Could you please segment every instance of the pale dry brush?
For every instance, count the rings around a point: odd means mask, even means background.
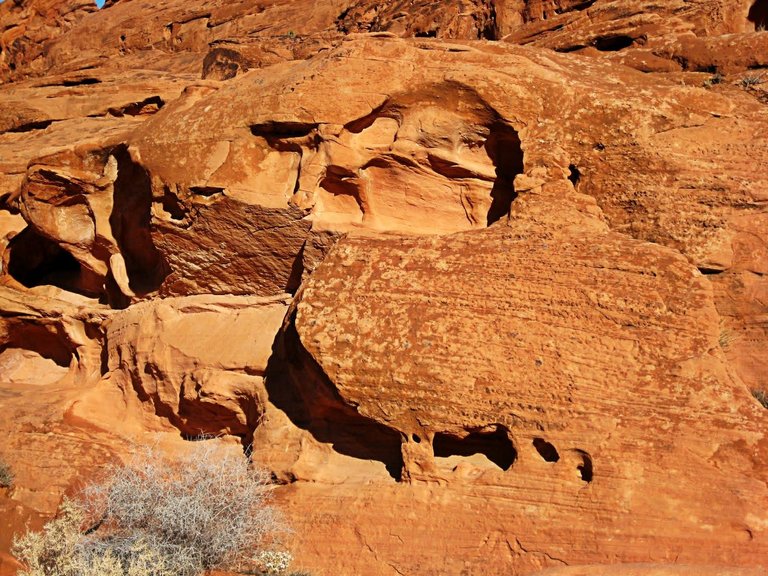
[[[91,484],[82,491],[78,506],[79,522],[88,528],[84,534],[79,533],[75,546],[55,552],[61,556],[73,556],[79,571],[46,572],[44,576],[89,576],[96,573],[111,574],[114,569],[119,576],[195,576],[210,568],[253,569],[261,566],[261,555],[266,551],[277,550],[287,529],[277,510],[270,502],[270,479],[268,473],[250,464],[244,456],[227,449],[216,442],[206,439],[194,443],[187,455],[174,459],[163,456],[157,449],[142,448],[126,465],[110,466],[102,481]],[[46,554],[36,548],[34,553],[25,553],[19,556],[29,567]],[[21,540],[20,549],[41,536],[30,534]],[[43,576],[34,571],[26,576]]]
[[[10,466],[5,460],[0,457],[0,487],[9,487],[13,484],[14,476]]]

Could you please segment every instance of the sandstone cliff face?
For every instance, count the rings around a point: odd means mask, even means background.
[[[1,494],[0,552],[26,521],[36,525],[107,460],[125,456],[132,442],[155,442],[183,451],[186,439],[205,432],[248,445],[281,483],[277,494],[294,523],[296,559],[316,574],[529,574],[552,567],[551,574],[757,574],[768,568],[766,411],[750,392],[768,388],[764,358],[768,336],[768,121],[763,73],[768,55],[764,2],[491,1],[433,2],[297,1],[184,3],[124,0],[99,11],[83,4],[5,1],[2,14],[0,113],[0,428],[8,438],[0,453],[17,471],[16,487]]]

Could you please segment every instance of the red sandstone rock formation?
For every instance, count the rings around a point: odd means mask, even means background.
[[[296,562],[317,574],[530,574],[553,567],[547,574],[759,574],[768,569],[766,412],[749,391],[768,388],[764,358],[768,336],[768,156],[766,7],[763,2],[491,1],[442,2],[292,1],[190,3],[124,0],[98,12],[87,4],[6,1],[0,5],[0,263],[0,428],[7,439],[0,452],[18,474],[15,487],[0,493],[0,555],[27,520],[35,527],[105,462],[125,455],[132,442],[156,442],[182,451],[187,437],[209,432],[248,445],[282,484],[277,492],[295,527]]]

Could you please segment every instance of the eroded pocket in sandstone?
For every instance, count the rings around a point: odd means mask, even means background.
[[[436,433],[433,440],[433,447],[435,459],[438,467],[454,469],[462,462],[467,461],[474,466],[482,468],[491,467],[506,471],[512,467],[517,458],[517,452],[506,427],[499,425],[485,429],[472,431],[463,436],[449,433]]]

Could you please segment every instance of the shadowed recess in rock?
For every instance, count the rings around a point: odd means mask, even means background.
[[[432,443],[435,458],[446,458],[452,456],[461,456],[466,457],[481,453],[502,470],[506,471],[513,465],[517,458],[517,452],[513,443],[510,439],[506,428],[497,424],[493,430],[472,431],[463,437],[445,433],[436,433]]]
[[[749,21],[754,24],[755,30],[764,30],[768,29],[768,0],[756,0],[749,10],[748,17]]]
[[[400,481],[404,464],[401,449],[401,434],[359,413],[354,408],[343,401],[322,369],[301,344],[293,322],[277,337],[266,375],[266,386],[270,401],[285,413],[296,426],[311,433],[316,440],[331,445],[334,451],[357,459],[382,462],[392,479]]]
[[[581,463],[577,465],[577,469],[582,480],[588,483],[592,482],[594,474],[592,458],[585,452],[581,450],[574,450],[581,459]]]
[[[58,327],[49,327],[39,324],[16,322],[11,322],[6,325],[6,333],[0,348],[0,354],[6,350],[14,348],[31,351],[46,359],[51,360],[57,365],[64,368],[69,367],[74,351],[67,338]]]
[[[602,51],[618,51],[629,47],[634,44],[635,39],[626,35],[607,35],[596,38],[593,43],[597,50]]]
[[[160,254],[153,244],[150,231],[151,204],[152,198],[150,178],[145,170],[133,162],[126,148],[121,146],[114,153],[118,168],[117,178],[114,184],[114,205],[110,220],[112,231],[125,262],[131,290],[139,294],[145,294],[157,290],[167,274],[167,267]]]
[[[573,184],[574,188],[578,190],[578,186],[581,180],[581,172],[575,164],[569,164],[569,173],[568,180]]]
[[[551,17],[576,11],[582,11],[592,6],[597,0],[574,1],[572,0],[556,0],[553,2],[524,2],[525,7],[522,12],[523,21],[526,23],[534,22],[538,20],[547,20]]]
[[[28,227],[11,240],[7,249],[9,253],[8,272],[15,279],[28,288],[47,285],[94,298],[101,295],[99,288],[102,282],[95,274],[83,268],[74,256],[54,242],[36,233],[31,227]]]
[[[164,100],[158,96],[153,96],[142,100],[118,107],[113,107],[108,109],[109,114],[119,117],[127,116],[139,116],[153,114],[160,110],[165,104]]]
[[[533,444],[540,456],[547,462],[553,463],[559,461],[560,457],[558,452],[554,445],[553,445],[542,438],[534,438]]]
[[[292,122],[266,122],[268,123],[255,124],[250,127],[251,133],[255,136],[263,137],[268,140],[306,137],[317,128],[317,124],[312,123]]]
[[[521,142],[517,132],[511,126],[498,122],[491,126],[490,133],[485,144],[486,151],[496,169],[496,178],[491,193],[492,202],[487,215],[488,226],[509,214],[511,205],[517,195],[514,188],[514,180],[517,175],[523,173],[524,169]]]

